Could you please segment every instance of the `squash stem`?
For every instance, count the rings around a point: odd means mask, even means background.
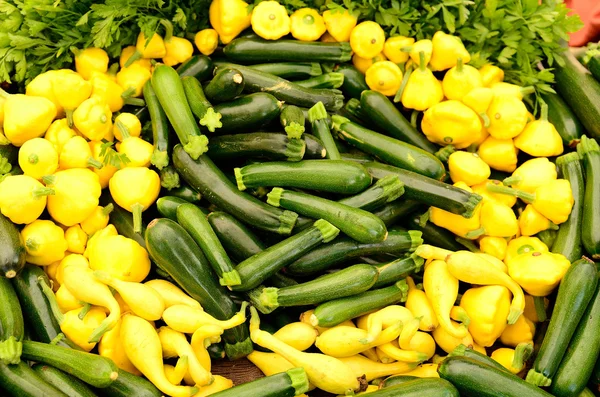
[[[522,343],[518,344],[516,348],[511,366],[516,369],[520,370],[524,367],[527,360],[533,352],[533,344],[529,342],[530,343]]]
[[[456,71],[459,73],[463,73],[464,65],[463,59],[460,56],[457,60]]]
[[[83,303],[83,307],[81,310],[78,315],[78,318],[83,321],[85,317],[91,308],[93,306],[89,304],[90,303]]]
[[[42,290],[42,292],[46,298],[50,306],[51,311],[53,315],[57,321],[60,326],[64,321],[64,316],[57,303],[55,294],[54,293],[43,277],[38,277],[38,283]]]
[[[151,157],[151,164],[155,166],[157,169],[161,170],[169,164],[169,156],[167,151],[161,151],[157,149],[155,149]]]
[[[141,98],[127,97],[128,98],[123,98],[123,101],[125,105],[128,105],[138,107],[144,107],[146,104],[145,100]]]
[[[459,237],[457,236],[455,239],[458,243],[462,245],[472,252],[477,253],[481,252],[479,248],[472,242],[474,241],[465,238]]]
[[[542,102],[541,105],[541,109],[540,120],[545,121],[549,120],[548,119],[548,105],[544,102]]]
[[[425,72],[427,67],[425,60],[425,53],[426,52],[422,51],[420,52],[419,53],[419,69],[421,72]]]
[[[184,144],[184,149],[190,156],[193,160],[197,160],[200,156],[208,150],[208,138],[203,135],[198,136],[188,136],[188,143]]]
[[[135,62],[141,59],[143,55],[142,52],[137,49],[136,49],[134,53],[130,56],[124,65],[123,68],[126,68],[130,66]]]
[[[100,169],[103,168],[103,163],[97,160],[92,157],[90,157],[87,161],[88,166],[92,167],[96,169]]]
[[[214,132],[217,128],[221,128],[222,124],[221,120],[222,116],[221,114],[215,111],[213,107],[209,107],[199,122],[200,125],[206,127],[210,132]]]
[[[37,199],[37,198],[50,195],[54,195],[55,193],[54,189],[45,187],[41,187],[43,188],[37,188],[32,191],[32,197]]]
[[[9,338],[1,342],[0,343],[0,362],[7,364],[19,364],[22,351],[22,342],[17,340],[15,336],[11,335]]]
[[[513,175],[513,176],[505,178],[502,182],[504,186],[510,186],[518,184],[522,181],[522,177],[517,175]]]
[[[67,120],[69,128],[73,128],[74,124],[74,121],[73,116],[74,110],[72,109],[65,109],[65,113]]]
[[[133,205],[130,208],[133,215],[134,231],[136,233],[141,233],[142,231],[142,215],[143,207],[141,204],[137,203]]]
[[[111,215],[109,214],[114,210],[114,206],[113,203],[110,203],[104,207],[101,212],[105,216]]]
[[[402,96],[413,70],[412,63],[406,70],[400,87],[394,97],[393,102],[396,103],[401,102]]]
[[[520,190],[498,185],[492,184],[487,184],[486,188],[489,192],[503,194],[514,196],[522,199],[527,202],[532,203],[535,199],[535,194],[526,192]]]

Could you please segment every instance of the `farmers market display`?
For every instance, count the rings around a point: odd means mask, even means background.
[[[0,155],[0,395],[21,396],[312,396],[369,394],[373,396],[591,396],[600,394],[600,287],[596,262],[600,257],[600,60],[597,44],[574,54],[560,44],[581,24],[560,1],[449,1],[333,2],[213,0],[209,2],[161,1],[49,2],[0,2]],[[213,375],[211,361],[246,358],[266,376],[236,385],[227,374]]]

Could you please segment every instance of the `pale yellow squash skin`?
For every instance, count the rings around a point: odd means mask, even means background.
[[[273,334],[274,337],[291,346],[300,351],[304,351],[313,345],[318,335],[318,331],[308,324],[300,322],[295,322],[286,325]]]
[[[385,329],[381,333],[375,340],[368,342],[368,332],[361,329],[352,327],[338,326],[326,331],[317,338],[315,345],[324,353],[333,357],[347,357],[355,355],[373,347],[388,343],[398,338],[402,329],[402,322],[397,322],[396,324]]]
[[[200,326],[209,324],[218,326],[224,329],[229,329],[239,325],[245,322],[245,313],[248,303],[244,302],[239,312],[230,319],[222,321],[216,319],[201,309],[195,308],[185,305],[175,305],[168,308],[163,312],[162,317],[166,324],[173,329],[179,332],[186,333],[194,333]]]
[[[233,387],[233,382],[229,379],[215,374],[214,378],[214,382],[210,385],[205,386],[201,387],[198,393],[193,396],[195,397],[205,397],[230,388]]]
[[[403,374],[412,370],[418,365],[414,363],[397,362],[388,364],[385,364],[373,361],[361,355],[355,355],[349,357],[341,358],[340,360],[354,371],[355,376],[359,377],[364,374],[368,382],[378,378],[392,375]]]
[[[206,349],[210,344],[219,342],[221,338],[220,337],[224,330],[218,326],[212,325],[205,325],[197,329],[193,334],[190,343],[196,357],[200,363],[207,371],[211,372],[211,362],[210,357]]]
[[[405,375],[409,376],[424,377],[432,377],[439,378],[439,375],[437,371],[438,365],[439,364],[422,364],[413,370],[404,374]]]
[[[422,331],[433,331],[439,324],[439,323],[432,306],[424,291],[417,289],[414,282],[411,277],[407,277],[407,282],[409,286],[409,290],[407,300],[405,303],[406,308],[411,312],[414,317],[420,318],[420,322],[419,329]]]
[[[162,347],[163,357],[182,357],[186,356],[188,360],[188,370],[191,377],[197,386],[203,386],[212,383],[212,376],[210,372],[205,369],[197,358],[195,353],[184,334],[163,326],[158,331],[159,339]]]
[[[144,284],[154,289],[162,298],[166,308],[176,305],[186,305],[195,308],[201,309],[200,303],[189,296],[178,287],[168,281],[159,279],[156,279],[145,282]]]

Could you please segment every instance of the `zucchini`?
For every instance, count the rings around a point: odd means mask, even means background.
[[[595,138],[600,138],[600,84],[588,70],[567,50],[564,54],[564,65],[554,64],[555,86],[556,90],[574,112],[587,132]]]
[[[22,361],[15,365],[9,365],[0,363],[0,382],[1,390],[5,392],[10,396],[17,397],[67,397],[67,395],[45,381],[33,370],[29,366],[26,362]]]
[[[586,65],[591,74],[592,74],[597,81],[600,80],[600,57],[597,55],[593,55],[595,56],[590,57]]]
[[[600,392],[600,356],[597,360],[592,373],[589,384],[591,388]]]
[[[187,61],[180,65],[177,69],[178,74],[182,77],[190,76],[195,78],[202,82],[207,80],[213,75],[213,71],[214,67],[212,61],[209,57],[202,55],[195,55]]]
[[[365,75],[357,70],[355,67],[349,64],[343,64],[343,63],[336,66],[333,70],[344,75],[344,79],[343,84],[341,88],[345,96],[349,98],[354,98],[359,99],[361,95],[364,90],[369,90],[367,83],[366,85]]]
[[[459,397],[459,392],[451,383],[443,379],[433,378],[416,378],[415,376],[414,380],[410,380],[386,386],[377,391],[368,394],[372,395],[374,397],[395,397],[399,396],[406,397]]]
[[[160,183],[162,188],[169,190],[180,187],[180,180],[179,175],[176,171],[172,165],[165,167],[159,171]]]
[[[221,115],[217,112],[216,112],[213,106],[206,97],[200,82],[199,80],[193,77],[182,77],[181,82],[192,114],[199,120],[199,124],[207,129],[211,132],[213,132],[218,128],[222,128]]]
[[[118,377],[117,367],[111,359],[94,354],[54,345],[30,341],[24,341],[22,357],[28,360],[39,362],[56,367],[94,387],[102,388],[110,386]]]
[[[0,213],[0,277],[12,278],[16,276],[19,271],[25,266],[26,254],[21,235],[15,224],[14,224],[7,218]]]
[[[322,141],[314,136],[309,134],[304,133],[302,139],[305,141],[306,147],[304,158],[307,159],[322,159],[326,158],[327,152]]]
[[[256,235],[234,217],[225,212],[216,211],[209,214],[207,218],[211,226],[228,254],[236,261],[240,262],[264,250],[265,248],[264,244],[260,241]]]
[[[290,139],[289,137],[279,133],[259,132],[239,134],[216,136],[211,139],[208,146],[208,155],[215,161],[229,161],[237,159],[259,158],[276,161],[278,160],[293,161],[299,161],[304,157],[306,146],[305,141],[300,139]]]
[[[150,117],[154,150],[150,162],[160,170],[169,165],[170,135],[170,129],[166,114],[164,111],[152,86],[151,81],[148,81],[144,86],[143,91],[144,99],[149,112]]]
[[[117,379],[109,386],[105,388],[97,390],[98,394],[107,397],[164,397],[164,394],[159,390],[149,381],[143,377],[134,375],[124,370],[119,369]]]
[[[158,266],[172,277],[179,286],[193,298],[199,301],[205,311],[220,320],[228,320],[236,313],[238,309],[225,290],[218,285],[208,261],[191,236],[186,232],[184,228],[173,221],[159,218],[152,221],[146,230],[145,237],[149,255]],[[226,330],[223,336],[226,351],[229,358],[233,359],[245,356],[252,351],[252,345],[249,338],[247,325],[243,324],[230,330]]]
[[[0,362],[7,364],[17,364],[20,359],[22,347],[22,343],[25,331],[23,314],[19,300],[10,280],[6,278],[0,277],[0,302],[3,302],[0,306]]]
[[[434,206],[453,213],[461,215],[466,218],[472,217],[474,210],[482,199],[480,195],[468,192],[464,190],[428,177],[406,170],[376,162],[372,162],[364,165],[375,179],[380,179],[390,174],[398,176],[405,186],[405,193],[403,197],[407,199],[414,200],[429,206]]]
[[[215,272],[219,278],[220,285],[227,286],[232,286],[241,284],[240,277],[229,257],[227,255],[217,236],[210,225],[205,215],[198,207],[190,203],[180,205],[177,209],[176,214],[178,223],[188,232],[201,249]]]
[[[281,186],[322,191],[349,195],[359,193],[368,188],[372,180],[366,169],[360,164],[339,160],[304,160],[296,162],[271,162],[251,164],[241,168],[234,169],[238,189],[242,191],[248,188]]]
[[[186,185],[182,185],[178,188],[172,189],[169,191],[169,195],[175,197],[179,198],[191,203],[198,203],[202,200],[202,195],[195,190],[190,187]]]
[[[600,159],[600,147],[595,140],[582,136],[581,141],[577,147],[577,153],[582,160],[585,168],[585,192],[583,202],[583,219],[581,225],[581,235],[583,246],[588,254],[595,259],[600,259]]]
[[[215,111],[222,115],[221,120],[222,126],[219,130],[220,133],[233,133],[245,131],[252,131],[260,127],[269,123],[279,115],[281,110],[282,104],[272,94],[258,92],[253,94],[243,96],[229,102],[220,103],[214,107]]]
[[[9,164],[12,166],[18,164],[18,154],[19,148],[11,144],[5,144],[0,146],[0,160],[5,158],[5,162],[3,165],[0,161],[0,165],[5,166]],[[5,171],[7,170],[2,170]]]
[[[449,355],[451,357],[457,356],[460,357],[466,357],[468,358],[486,365],[491,366],[499,370],[504,371],[510,373],[510,371],[498,362],[494,360],[490,357],[460,343]]]
[[[561,361],[558,369],[553,378],[550,390],[552,394],[558,397],[563,397],[576,396],[583,391],[591,376],[593,371],[596,359],[600,354],[600,315],[600,288],[597,287],[595,293],[587,307],[572,337],[565,354]]]
[[[482,363],[466,357],[449,357],[442,361],[438,368],[438,372],[441,378],[450,381],[458,390],[461,396],[502,397],[551,397],[551,395],[539,388],[524,381],[520,378],[510,373]]]
[[[330,130],[330,127],[327,122],[328,115],[322,102],[319,102],[309,109],[308,114],[309,120],[311,124],[313,134],[322,142],[324,147],[326,150],[326,158],[333,160],[340,160],[341,158],[339,150],[333,137]]]
[[[198,125],[195,120],[189,105],[182,81],[177,73],[172,67],[164,65],[157,65],[152,75],[151,83],[158,99],[177,135],[181,143],[185,146],[185,150],[195,159],[205,152],[208,139],[201,132]]]
[[[276,63],[268,63],[251,65],[250,68],[266,73],[272,74],[285,79],[303,79],[321,75],[323,72],[320,64],[315,62],[314,63],[302,62],[280,62]]]
[[[209,355],[212,360],[221,360],[225,358],[226,356],[224,348],[222,344],[223,343],[212,343],[207,349]]]
[[[384,241],[387,237],[388,233],[385,224],[380,219],[369,212],[316,196],[284,189],[280,188],[274,188],[267,196],[267,202],[276,207],[282,207],[308,217],[316,219],[321,218],[330,222],[345,234],[361,243],[374,243]]]
[[[340,153],[342,161],[343,160],[356,162],[362,164],[363,164],[374,161],[374,158],[367,154],[360,152],[354,152],[350,153],[348,152],[346,153]]]
[[[379,276],[371,288],[375,289],[384,287],[394,283],[414,273],[418,273],[423,265],[424,263],[424,259],[414,254],[394,260],[388,263],[381,264],[376,266],[379,272]]]
[[[84,382],[60,370],[50,366],[41,364],[35,364],[32,368],[37,374],[41,378],[46,382],[70,397],[95,397],[96,395]]]
[[[250,257],[239,264],[235,269],[239,274],[242,284],[230,286],[235,291],[247,291],[257,287],[268,278],[272,276],[284,267],[321,244],[326,243],[332,240],[338,235],[339,231],[337,228],[325,220],[319,219],[310,227]]]
[[[278,288],[282,288],[294,286],[299,284],[296,280],[283,274],[281,273],[283,272],[279,272],[275,274],[268,280],[268,285]]]
[[[574,202],[571,212],[568,218],[564,223],[560,224],[556,238],[551,248],[551,252],[562,254],[571,262],[581,258],[582,250],[582,236],[581,238],[583,220],[585,187],[583,177],[583,170],[578,153],[569,153],[556,158],[556,164],[561,178],[567,179],[570,183]]]
[[[321,100],[327,110],[331,111],[340,109],[344,103],[344,99],[342,91],[326,89],[309,89],[274,75],[256,70],[249,67],[234,64],[217,62],[217,69],[228,68],[234,68],[240,71],[244,77],[245,85],[245,90],[249,92],[265,92],[271,94],[281,101],[298,106],[310,108]]]
[[[420,379],[420,378],[416,376],[406,375],[393,375],[395,376],[390,376],[382,380],[379,384],[380,389],[382,389],[401,384],[409,382],[415,380]]]
[[[567,103],[562,99],[560,95],[553,93],[545,93],[540,95],[541,97],[548,107],[548,121],[553,124],[563,140],[564,145],[575,148],[581,137],[585,132],[582,124]]]
[[[437,226],[431,222],[427,222],[423,227],[421,224],[421,219],[426,214],[417,214],[407,217],[406,222],[407,227],[414,230],[420,230],[423,234],[423,240],[427,243],[451,251],[458,251],[464,249],[464,247],[456,241],[456,236],[452,233],[445,229]]]
[[[396,200],[385,205],[373,211],[373,214],[379,217],[388,227],[409,216],[422,207],[422,204],[416,201],[410,200]]]
[[[22,313],[26,324],[31,333],[31,337],[36,341],[47,343],[54,341],[60,346],[73,348],[79,350],[81,349],[66,337],[60,338],[56,338],[62,332],[42,289],[40,283],[45,283],[49,288],[50,282],[45,272],[41,267],[31,264],[27,264],[19,274],[12,281],[13,286],[21,306]]]
[[[378,208],[385,204],[393,201],[399,198],[404,192],[404,185],[397,176],[389,175],[379,180],[370,187],[362,192],[352,196],[338,200],[339,203],[355,208],[359,208],[368,211]]]
[[[204,88],[204,92],[208,100],[212,102],[224,102],[233,100],[236,97],[241,94],[244,87],[244,82],[243,77],[240,72],[234,69],[230,69],[226,68],[219,71],[208,84]]]
[[[177,221],[177,209],[180,205],[188,203],[186,200],[173,196],[164,196],[159,198],[156,202],[156,206],[158,211],[161,216],[172,220]]]
[[[374,266],[363,264],[358,264],[328,275],[323,276],[310,281],[292,286],[280,288],[270,287],[257,289],[250,291],[249,296],[252,303],[259,311],[266,314],[270,313],[279,307],[301,306],[312,305],[331,300],[361,293],[371,288],[377,280],[379,272]]]
[[[422,244],[421,232],[389,229],[386,241],[372,244],[362,244],[348,237],[343,236],[338,238],[334,241],[327,245],[316,249],[305,255],[286,267],[286,273],[298,276],[305,276],[315,274],[334,267],[354,258],[376,254],[390,253],[398,255],[408,251],[414,251],[418,246]]]
[[[391,165],[417,173],[436,180],[443,180],[446,174],[444,166],[438,158],[432,154],[424,150],[412,145],[365,128],[341,116],[335,115],[331,118],[338,138],[365,152],[376,156],[380,158]]]
[[[372,122],[375,128],[399,140],[415,146],[433,155],[438,149],[436,145],[431,142],[409,122],[389,99],[381,93],[372,90],[362,91],[360,98],[361,112],[368,121]]]
[[[401,280],[390,286],[383,288],[364,292],[356,295],[332,300],[318,305],[309,319],[311,325],[322,327],[333,327],[343,322],[382,308],[387,306],[406,301],[408,291],[408,287],[405,280]]]
[[[286,133],[289,139],[293,138],[300,139],[305,130],[305,126],[306,120],[304,112],[301,108],[293,105],[285,105],[282,110],[280,116],[280,122]]]
[[[319,89],[336,89],[341,87],[343,83],[344,79],[344,75],[342,73],[332,72],[328,72],[330,73],[325,73],[319,76],[312,77],[308,79],[294,82],[301,86],[306,88]]]
[[[348,42],[338,43],[308,42],[304,41],[280,39],[281,40],[269,40],[246,38],[239,38],[232,41],[224,47],[224,53],[227,58],[235,62],[247,63],[268,62],[289,62],[304,61],[308,59],[315,62],[338,62],[342,63],[350,60],[352,51]]]
[[[553,378],[566,351],[577,326],[582,317],[587,306],[595,292],[598,282],[596,264],[585,257],[573,263],[567,271],[560,284],[555,305],[547,332],[532,368],[527,374],[526,381],[539,386],[550,386]]]
[[[307,391],[309,387],[309,382],[303,367],[296,367],[288,370],[284,372],[261,378],[250,382],[244,383],[234,387],[211,395],[214,397],[254,397],[258,396],[265,397],[291,397],[300,395]]]
[[[297,219],[297,214],[290,211],[283,211],[268,205],[248,194],[239,191],[215,165],[207,156],[201,156],[196,162],[189,156],[179,144],[173,150],[173,161],[176,168],[184,180],[192,187],[198,191],[212,204],[251,225],[259,229],[286,235],[290,234]]]

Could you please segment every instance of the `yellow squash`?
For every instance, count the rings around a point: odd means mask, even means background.
[[[245,29],[251,26],[251,13],[248,12],[248,3],[242,0],[212,0],[209,10],[209,17],[211,26],[217,31],[223,44],[227,44],[230,42]]]
[[[524,130],[515,138],[514,142],[516,147],[529,155],[537,157],[544,157],[557,156],[563,153],[564,149],[562,139],[560,135],[552,123],[548,122],[548,106],[544,103],[541,104],[541,114],[540,119],[528,123]]]
[[[91,148],[85,138],[78,136],[74,136],[64,143],[60,156],[59,161],[60,168],[63,170],[73,168],[83,168],[92,167],[98,169],[102,168],[103,164],[92,156]]]
[[[525,363],[533,352],[533,343],[524,343],[517,346],[514,350],[509,348],[500,348],[491,353],[491,358],[501,364],[513,374],[517,374],[525,368]]]
[[[349,42],[353,30],[357,23],[357,19],[354,13],[350,13],[347,9],[340,7],[334,11],[330,10],[323,11],[323,17],[327,31],[337,42]]]
[[[82,320],[79,316],[82,310],[80,309],[71,310],[65,313],[60,325],[61,330],[65,335],[68,338],[85,351],[90,352],[96,346],[96,342],[88,342],[92,333],[95,331],[106,318],[106,314],[103,308],[96,307],[92,307],[85,315]]]
[[[42,266],[46,266],[52,263],[63,259],[67,250],[68,246],[63,229],[51,221],[38,219],[24,227],[21,232],[21,236],[23,240],[27,256],[28,262]]]
[[[195,308],[201,308],[200,303],[189,296],[178,287],[167,280],[156,279],[145,282],[146,285],[154,289],[161,297],[166,308],[176,305],[186,305]]]
[[[517,85],[504,82],[495,82],[489,85],[494,92],[496,96],[508,96],[513,97],[517,99],[522,100],[525,95],[535,92],[534,87],[530,86],[526,87],[522,87]]]
[[[253,10],[251,17],[251,25],[254,32],[263,39],[270,40],[276,40],[290,33],[290,18],[284,6],[273,0],[267,0],[259,3]]]
[[[540,158],[535,158],[524,162],[512,173],[511,177],[504,179],[503,184],[526,192],[533,193],[538,187],[557,179],[557,174],[556,165],[548,160],[545,156]]]
[[[462,58],[459,58],[456,65],[447,71],[442,82],[444,93],[446,98],[454,100],[461,100],[474,89],[482,87],[483,83],[480,73],[476,68],[464,64]]]
[[[24,174],[39,180],[45,175],[53,174],[58,169],[58,154],[53,144],[48,140],[41,138],[33,138],[24,143],[19,150],[18,157],[18,163]]]
[[[245,313],[248,303],[244,302],[241,306],[240,311],[229,320],[218,320],[213,317],[200,308],[195,308],[185,305],[174,305],[164,310],[162,317],[165,323],[171,328],[179,332],[186,333],[194,333],[201,325],[215,325],[225,329],[229,329],[239,325],[245,322]]]
[[[461,101],[466,105],[473,110],[479,115],[482,120],[482,123],[485,128],[489,127],[490,122],[487,111],[494,97],[493,91],[489,88],[483,87],[479,87],[471,89],[468,93],[462,97]],[[485,129],[486,136],[489,136],[489,133]]]
[[[95,232],[104,228],[108,225],[109,221],[109,214],[113,211],[114,207],[113,203],[109,203],[108,205],[104,207],[100,206],[96,207],[95,211],[86,219],[80,223],[82,229],[86,234],[90,236],[94,234]]]
[[[548,229],[557,230],[558,228],[555,224],[551,222],[545,217],[541,214],[530,204],[528,204],[520,215],[519,218],[519,226],[521,235],[526,236],[531,236]]]
[[[521,133],[524,129],[527,123],[527,109],[521,100],[512,96],[496,94],[489,107],[487,113],[490,123],[488,130],[491,136],[497,139],[512,139]]]
[[[385,40],[385,33],[379,24],[373,21],[363,21],[352,29],[350,37],[350,45],[354,53],[363,58],[373,58],[384,50]]]
[[[471,218],[466,218],[461,215],[451,213],[436,207],[430,207],[429,214],[429,220],[436,225],[444,228],[463,238],[475,239],[484,233],[484,231],[481,227],[480,216],[482,204],[478,204],[473,211]],[[462,187],[464,190],[471,191],[468,187]],[[454,184],[459,188],[458,184]]]
[[[122,69],[116,75],[117,82],[124,90],[122,96],[127,98],[134,97],[140,97],[144,86],[151,77],[151,71],[143,66],[135,63]]]
[[[64,110],[70,127],[73,127],[73,113],[76,108],[80,106],[83,102],[89,98],[92,92],[92,84],[86,80],[78,73],[70,73],[68,74],[61,74],[52,80],[52,87],[55,96],[60,105]]]
[[[90,47],[82,50],[78,49],[74,49],[75,57],[75,66],[77,73],[81,75],[85,80],[89,80],[94,72],[105,73],[108,71],[109,57],[107,52],[100,48]]]
[[[168,364],[164,364],[164,369],[165,375],[171,384],[175,385],[180,385],[183,380],[188,373],[188,356],[183,356],[178,359],[175,366]],[[191,380],[191,384],[194,384],[193,380]]]
[[[113,134],[116,139],[123,142],[126,138],[133,137],[139,137],[141,134],[142,126],[140,121],[138,117],[131,113],[126,112],[122,112],[115,118],[113,126]]]
[[[448,166],[451,179],[455,183],[460,181],[465,183],[469,186],[475,185],[486,181],[489,177],[491,172],[490,168],[477,154],[463,151],[456,151],[449,156],[448,161]]]
[[[134,315],[127,314],[122,318],[121,329],[121,339],[124,351],[133,365],[161,391],[166,394],[173,397],[191,397],[199,390],[194,387],[176,386],[169,382],[165,375],[163,361],[163,356],[161,342],[157,332],[151,323]]]
[[[503,204],[491,200],[482,203],[480,216],[481,222],[481,227],[484,229],[487,236],[500,237],[511,237],[519,233],[519,225],[515,214],[511,208]]]
[[[302,322],[294,322],[284,326],[274,333],[273,336],[290,346],[300,351],[306,350],[313,345],[318,335],[318,331],[310,325]]]
[[[414,350],[406,350],[402,349],[390,342],[377,346],[377,349],[382,351],[386,355],[392,358],[397,361],[407,363],[420,363],[428,359],[428,355],[429,354]]]
[[[129,160],[126,166],[129,167],[149,167],[150,165],[154,148],[152,144],[138,137],[130,137],[125,139],[121,143],[117,144],[118,152],[123,155]]]
[[[439,324],[436,314],[431,304],[424,291],[416,287],[412,278],[407,276],[407,281],[409,288],[407,300],[405,303],[405,307],[411,312],[413,316],[420,319],[420,324],[419,328],[420,330],[429,332],[435,329]]]
[[[3,113],[4,117],[3,128],[5,137],[15,146],[20,147],[27,141],[34,138],[43,136],[57,115],[57,109],[53,102],[45,97],[37,96],[31,96],[19,94],[9,95],[0,89],[0,95],[5,101],[3,107]]]
[[[78,131],[86,138],[90,140],[102,140],[112,127],[112,114],[108,105],[97,96],[94,96],[82,102],[73,113],[73,122]]]
[[[453,67],[457,65],[459,58],[466,64],[471,61],[471,56],[467,50],[459,37],[447,34],[442,31],[438,31],[433,35],[432,42],[433,51],[430,63],[432,70],[437,71],[445,70]]]
[[[200,327],[193,333],[190,344],[198,361],[206,371],[211,371],[211,359],[207,349],[211,344],[220,342],[224,329],[215,325],[204,325]]]
[[[248,360],[261,370],[265,376],[269,376],[283,372],[288,370],[294,368],[294,365],[280,355],[276,353],[267,353],[255,350],[247,356]]]
[[[90,78],[90,82],[92,85],[92,91],[91,98],[95,98],[102,103],[106,103],[110,112],[118,112],[124,105],[124,99],[122,95],[124,91],[122,87],[114,80],[106,74],[94,72]]]
[[[428,377],[439,378],[439,375],[437,371],[438,364],[421,364],[413,370],[403,374],[403,375],[408,376],[422,377],[426,378]]]
[[[506,287],[495,285],[490,285],[475,288],[471,288],[463,294],[460,305],[466,311],[470,318],[469,331],[472,336],[475,343],[484,347],[492,346],[496,340],[503,332],[507,324],[506,319],[509,313],[510,301],[510,293]]]
[[[563,255],[546,252],[539,252],[535,251],[514,257],[507,263],[509,274],[527,293],[533,296],[547,296],[558,286],[564,275],[570,266],[570,262]]]
[[[295,11],[290,17],[290,28],[292,36],[297,40],[306,41],[314,41],[319,39],[326,31],[326,26],[323,18],[316,9],[308,8],[302,8]]]
[[[381,53],[372,58],[362,58],[355,53],[352,57],[352,62],[355,68],[362,73],[365,74],[368,69],[374,64],[378,62],[386,61],[387,59],[384,53]]]
[[[196,356],[191,346],[188,342],[184,334],[163,326],[158,331],[158,336],[162,347],[163,357],[168,358],[187,356],[188,362],[188,370],[193,380],[197,386],[203,386],[212,383],[212,374],[202,366]]]
[[[484,64],[479,70],[480,74],[481,74],[484,85],[484,87],[489,87],[495,83],[502,82],[504,78],[504,71],[497,66],[490,64]]]
[[[479,241],[479,247],[482,252],[490,255],[502,261],[505,258],[508,244],[507,240],[504,238],[498,237],[484,236]]]
[[[419,56],[422,62],[416,62],[420,66],[412,71],[404,89],[401,100],[404,107],[420,111],[424,111],[441,102],[444,97],[442,84],[426,66],[426,53],[422,50]],[[416,42],[413,49],[417,44]]]
[[[416,39],[412,38],[403,36],[394,36],[388,38],[385,43],[383,52],[388,59],[394,63],[399,64],[407,62],[409,58],[409,52],[407,49],[411,47],[414,43]]]
[[[398,65],[391,61],[383,61],[381,62],[373,63],[366,71],[365,79],[367,84],[371,90],[379,92],[386,96],[394,96],[399,89],[402,83],[402,79],[403,75],[401,70]]]
[[[517,238],[510,240],[507,245],[507,250],[504,262],[507,263],[517,256],[534,252],[548,252],[549,248],[540,240],[536,237],[521,236]]]
[[[447,145],[451,144],[458,148],[465,148],[478,139],[482,130],[482,126],[480,118],[473,110],[461,102],[456,100],[449,100],[434,105],[426,110],[421,123],[421,128],[429,141],[442,145]]]
[[[505,346],[515,347],[519,344],[532,342],[535,335],[536,328],[535,323],[528,319],[525,314],[520,316],[516,323],[509,326],[508,324],[500,336],[500,340]]]
[[[432,333],[432,335],[438,347],[445,351],[446,353],[450,353],[458,346],[462,344],[468,347],[473,347],[474,343],[472,336],[468,332],[465,336],[461,338],[457,338],[453,336],[446,332],[444,328],[440,326],[435,329]],[[458,328],[459,324],[453,321],[452,320],[451,325]]]
[[[100,161],[103,165],[101,169],[93,168],[94,173],[98,176],[100,184],[102,189],[108,187],[110,179],[111,179],[118,169],[117,167],[113,165],[107,156],[108,156],[104,148],[105,143],[98,141],[90,141],[88,143],[90,147],[91,152],[94,159]],[[121,161],[119,165],[123,165]]]
[[[174,66],[185,62],[191,58],[193,54],[194,50],[194,46],[188,39],[174,36],[172,36],[168,39],[165,39],[166,54],[162,59],[164,64],[170,66]]]
[[[98,345],[98,354],[104,357],[110,358],[117,366],[119,368],[137,376],[141,376],[141,372],[131,363],[124,350],[122,343],[120,334],[121,330],[121,321],[120,319],[114,328],[104,334]]]
[[[80,225],[75,225],[66,229],[64,233],[68,251],[73,253],[80,254],[84,254],[87,243],[88,236],[83,230]]]
[[[204,55],[208,56],[212,54],[216,50],[218,46],[218,32],[214,29],[207,28],[209,29],[204,29],[196,33],[194,37],[194,43],[199,51]]]
[[[495,201],[502,204],[512,208],[517,202],[517,198],[513,196],[502,194],[494,193],[488,190],[487,186],[491,184],[496,185],[501,185],[502,182],[495,180],[487,180],[480,184],[474,185],[471,188],[473,192],[479,194],[483,198],[482,202],[491,201]]]
[[[88,245],[88,255],[90,262],[90,267],[94,270],[99,270],[104,271],[117,278],[124,281],[138,283],[144,280],[150,272],[150,261],[146,249],[142,247],[134,240],[118,235],[110,235],[94,237],[92,241]]]
[[[486,140],[482,142],[478,148],[478,154],[482,160],[488,164],[492,168],[500,171],[513,172],[517,167],[518,158],[517,160],[518,149],[516,148],[512,139],[498,139],[490,135]]]
[[[64,111],[54,93],[52,87],[52,83],[54,79],[63,74],[71,74],[76,72],[69,69],[61,69],[59,70],[50,70],[40,74],[33,79],[26,87],[26,95],[34,97],[43,97],[49,99],[55,106],[56,110],[56,114],[59,118],[64,116]]]
[[[414,64],[418,66],[422,66],[424,68],[428,66],[430,61],[432,57],[433,47],[432,41],[428,39],[424,39],[417,41],[409,48],[406,50],[410,50],[409,55]]]
[[[365,381],[369,382],[375,379],[385,377],[392,375],[397,375],[406,373],[417,367],[415,363],[398,362],[385,364],[374,361],[360,355],[355,355],[350,357],[340,358],[340,360],[350,368],[351,368],[357,378],[358,378],[364,375],[366,377]]]
[[[55,120],[50,126],[43,137],[50,142],[53,146],[58,155],[60,153],[65,143],[72,137],[77,135],[76,131],[72,129],[68,126],[68,122],[66,118],[63,119]]]
[[[233,381],[229,379],[219,375],[215,375],[214,380],[212,384],[201,387],[198,392],[192,397],[206,397],[231,388],[233,387]]]

